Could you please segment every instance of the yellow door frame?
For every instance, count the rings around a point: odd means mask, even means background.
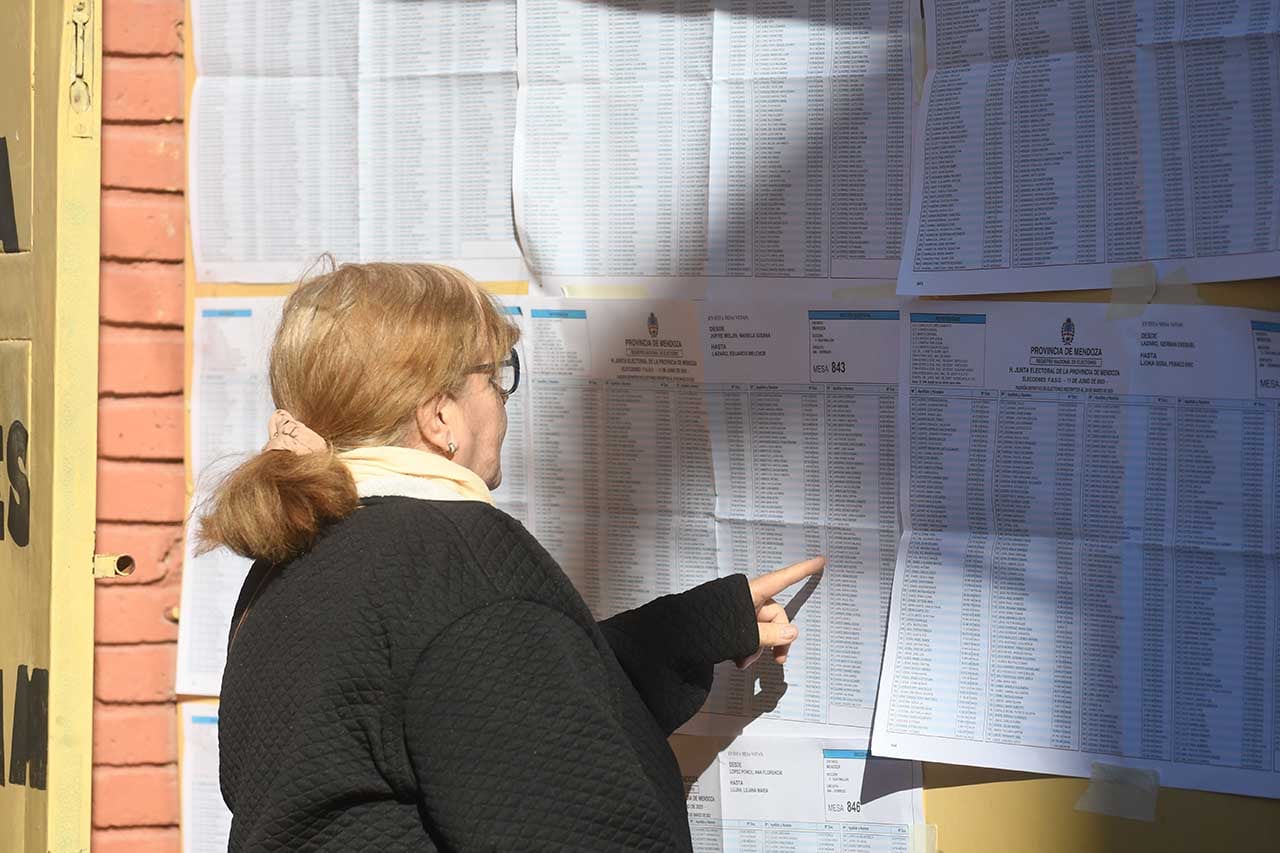
[[[96,568],[114,569],[115,561],[94,561],[96,465],[102,0],[0,0],[0,89],[0,135],[5,136],[11,187],[0,187],[0,204],[13,208],[19,244],[0,250],[0,454],[0,504],[6,516],[0,529],[0,699],[3,784],[0,788],[0,850],[85,851],[90,844],[93,686],[93,580]]]

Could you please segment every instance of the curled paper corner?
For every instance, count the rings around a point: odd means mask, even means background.
[[[910,829],[911,853],[936,853],[937,847],[937,826],[933,824],[913,824]]]
[[[589,284],[564,284],[561,288],[564,297],[572,298],[613,299],[642,299],[650,296],[649,289],[643,284],[617,285]]]
[[[1107,320],[1129,319],[1139,316],[1154,297],[1156,292],[1156,270],[1151,262],[1147,261],[1140,264],[1115,268],[1112,272],[1110,282],[1112,294],[1106,316]]]
[[[1101,762],[1093,762],[1090,783],[1075,805],[1075,810],[1150,822],[1155,822],[1156,804],[1159,787],[1158,773],[1154,770],[1122,767]]]

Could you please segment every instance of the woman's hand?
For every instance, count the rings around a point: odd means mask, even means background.
[[[772,598],[790,586],[822,571],[826,562],[825,557],[818,556],[759,576],[749,581],[753,602],[756,612],[760,641],[760,646],[754,654],[736,661],[738,668],[746,669],[758,659],[765,648],[770,648],[776,662],[780,664],[785,662],[791,644],[798,635],[797,627],[792,625],[784,607]]]

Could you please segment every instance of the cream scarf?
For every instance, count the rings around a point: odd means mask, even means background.
[[[430,500],[479,501],[493,505],[493,499],[487,486],[474,472],[444,457],[427,451],[395,446],[371,446],[337,453],[337,458],[345,464],[354,479],[359,497],[388,496],[404,496]],[[326,451],[329,446],[325,440],[285,410],[277,409],[269,419],[268,428],[269,439],[262,451],[282,450],[301,455]]]
[[[402,496],[429,500],[480,501],[492,505],[494,501],[486,484],[472,471],[444,457],[427,451],[395,446],[373,446],[338,452],[337,458],[346,465],[354,479],[359,497]]]

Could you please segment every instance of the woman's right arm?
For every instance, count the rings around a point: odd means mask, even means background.
[[[822,570],[826,559],[818,556],[748,580],[741,573],[711,581],[679,594],[664,596],[598,623],[618,659],[659,724],[668,733],[674,732],[700,709],[711,690],[714,664],[734,658],[743,668],[755,660],[764,648],[772,648],[780,664],[798,631],[772,596]]]
[[[494,603],[461,617],[432,642],[419,658],[406,696],[405,723],[407,748],[417,780],[427,829],[441,848],[495,850],[681,848],[684,828],[672,827],[609,700],[609,680],[597,650],[584,628],[553,608],[524,599]]]

